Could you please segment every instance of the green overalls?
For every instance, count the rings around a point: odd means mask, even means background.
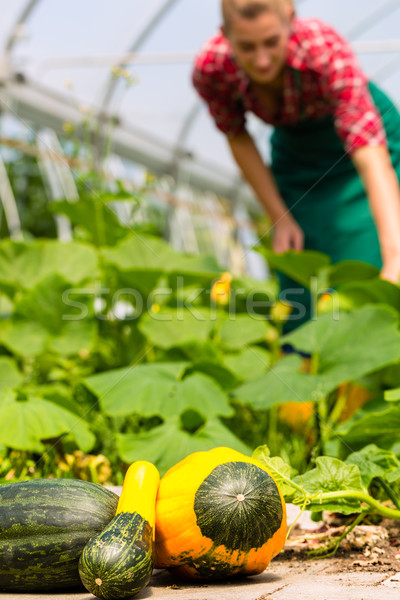
[[[294,126],[277,127],[271,137],[271,166],[283,199],[305,234],[305,249],[318,250],[329,255],[333,263],[346,259],[364,261],[380,268],[382,264],[378,237],[363,185],[334,128],[333,117],[317,120],[305,120]],[[374,101],[381,114],[386,132],[391,160],[400,179],[400,115],[395,106],[379,88],[370,82],[370,91]],[[286,299],[306,304],[306,315],[302,319],[288,323],[288,331],[310,318],[310,300],[308,292],[301,286],[282,274],[279,274],[282,292],[290,288],[293,292],[284,294]]]

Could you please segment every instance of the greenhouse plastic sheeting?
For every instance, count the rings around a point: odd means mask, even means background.
[[[89,115],[93,118],[99,113],[119,118],[112,137],[116,152],[150,168],[157,174],[170,173],[183,177],[185,182],[232,197],[238,193],[239,178],[223,136],[215,128],[204,105],[195,94],[190,79],[193,56],[209,36],[216,32],[220,23],[219,0],[64,0],[1,0],[0,40],[3,50],[0,62],[0,75],[5,85],[1,96],[3,108],[23,119],[61,131],[64,121],[76,123]],[[351,41],[368,76],[378,82],[396,102],[400,100],[400,63],[399,58],[400,2],[396,0],[323,0],[298,0],[296,6],[299,16],[315,16],[329,22]],[[264,157],[268,158],[268,128],[252,117],[248,123]]]

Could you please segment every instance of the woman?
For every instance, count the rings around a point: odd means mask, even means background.
[[[193,73],[193,83],[201,97],[206,101],[217,126],[226,136],[235,161],[270,217],[274,229],[273,246],[275,251],[314,249],[327,253],[334,262],[346,259],[362,260],[381,268],[381,276],[397,284],[400,277],[400,196],[398,176],[400,172],[400,116],[393,104],[376,86],[368,82],[348,44],[329,26],[315,19],[296,19],[292,0],[222,0],[223,26],[220,33],[209,40],[197,57]],[[246,127],[245,114],[248,110],[275,127],[271,139],[272,167],[265,165]],[[282,276],[282,289],[291,289],[297,301],[295,284]]]

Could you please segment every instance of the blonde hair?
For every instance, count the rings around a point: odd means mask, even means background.
[[[294,4],[293,0],[222,0],[221,4],[222,12],[223,24],[226,29],[228,29],[233,15],[235,14],[248,19],[253,19],[265,12],[277,12],[283,15],[287,15],[294,11]]]

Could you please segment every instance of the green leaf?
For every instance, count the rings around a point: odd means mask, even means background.
[[[115,213],[104,198],[100,195],[94,194],[87,194],[82,198],[76,202],[62,201],[54,202],[51,206],[53,212],[66,215],[73,224],[83,229],[88,233],[93,244],[97,246],[114,245],[120,240],[126,237],[130,233],[130,229],[121,224]]]
[[[214,326],[211,317],[210,311],[198,308],[189,310],[183,308],[173,309],[163,308],[157,313],[149,312],[143,316],[139,324],[139,330],[148,340],[156,346],[165,349],[175,347],[192,342],[205,342],[208,338]]]
[[[369,304],[384,304],[398,311],[400,308],[400,287],[378,277],[372,280],[348,283],[343,285],[338,288],[338,302],[339,308],[343,303],[347,308],[359,308],[364,305]]]
[[[179,351],[183,353],[185,357],[191,362],[209,362],[218,363],[220,359],[220,353],[214,342],[208,340],[204,342],[196,340],[185,343],[179,345]]]
[[[3,392],[9,388],[13,388],[19,386],[23,382],[24,378],[22,374],[18,369],[16,364],[14,360],[8,357],[0,356],[0,397]]]
[[[6,294],[0,292],[0,319],[10,318],[9,317],[13,312],[14,308],[14,304]]]
[[[49,331],[42,325],[34,321],[23,321],[11,319],[5,323],[0,336],[0,342],[13,353],[24,358],[41,355],[45,350],[50,337]]]
[[[379,268],[361,261],[344,260],[334,264],[321,268],[318,273],[318,290],[335,288],[344,284],[358,282],[365,280],[376,279],[379,275]]]
[[[95,278],[98,271],[98,254],[92,246],[75,241],[66,243],[52,240],[35,240],[31,242],[17,242],[5,240],[0,243],[0,282],[14,288],[31,289],[48,276],[57,274],[71,284],[78,284],[85,280]]]
[[[358,466],[364,487],[368,488],[372,480],[378,476],[389,481],[388,476],[399,471],[400,467],[400,462],[396,455],[389,451],[381,449],[374,444],[369,444],[360,450],[349,455],[344,462],[347,464],[353,464]]]
[[[20,393],[7,390],[0,399],[0,443],[15,449],[39,452],[44,450],[43,440],[57,438],[66,433],[71,434],[75,439],[80,449],[86,452],[92,448],[96,438],[90,431],[87,423],[72,413],[42,398],[27,395],[22,398]]]
[[[163,416],[168,417],[181,414],[184,409],[188,408],[192,408],[197,410],[206,417],[211,416],[223,416],[227,417],[232,416],[234,412],[228,401],[226,394],[222,392],[221,388],[211,379],[201,374],[195,374],[189,376],[177,385],[175,398],[170,398],[164,405]]]
[[[114,416],[123,416],[134,413],[145,416],[152,416],[157,415],[168,418],[179,415],[186,409],[195,409],[206,417],[211,416],[232,416],[233,410],[230,406],[226,395],[214,381],[205,375],[197,374],[190,375],[182,381],[176,380],[176,373],[183,371],[176,369],[171,372],[170,365],[155,364],[143,365],[127,369],[121,369],[96,375],[85,380],[85,385],[99,397],[101,405],[106,414]]]
[[[15,316],[20,319],[30,322],[32,321],[40,324],[54,336],[62,334],[66,324],[75,321],[80,321],[92,316],[93,310],[93,298],[90,293],[85,293],[84,290],[72,288],[67,281],[58,275],[50,275],[37,284],[33,289],[25,293],[16,304],[15,311]]]
[[[99,398],[101,406],[105,413],[112,416],[124,416],[135,413],[145,416],[152,416],[158,414],[163,414],[165,402],[175,395],[178,384],[178,377],[182,376],[187,363],[152,363],[108,371],[85,379],[83,383]]]
[[[71,390],[69,386],[58,383],[47,383],[43,385],[33,387],[32,395],[36,397],[40,397],[52,403],[65,409],[79,417],[83,417],[84,418],[87,413],[88,409],[85,405],[78,401],[73,397],[71,397]]]
[[[306,507],[311,510],[326,510],[348,514],[355,512],[362,512],[361,503],[355,499],[341,498],[324,501],[322,504],[318,499],[318,495],[322,493],[334,492],[353,491],[364,492],[359,469],[356,465],[347,465],[338,459],[329,457],[318,457],[316,460],[316,467],[303,475],[295,477],[294,482],[302,486],[308,494],[316,495],[315,501]]]
[[[268,263],[271,267],[283,273],[305,287],[310,289],[310,282],[312,277],[316,277],[320,269],[330,264],[330,258],[325,254],[315,251],[309,250],[300,252],[290,251],[281,254],[277,254],[266,249],[265,253]]]
[[[343,424],[335,429],[335,436],[340,438],[341,442],[355,449],[361,448],[367,444],[375,443],[381,445],[382,440],[400,441],[400,404],[393,404],[380,411],[375,409],[373,413],[363,410],[358,411],[355,419]]]
[[[296,493],[296,487],[291,484],[291,479],[293,471],[292,467],[286,463],[284,461],[281,457],[271,457],[268,446],[264,445],[256,448],[253,453],[253,457],[259,461],[268,468],[286,501],[286,502],[290,502]]]
[[[71,356],[76,355],[82,351],[90,351],[95,347],[97,339],[97,324],[92,320],[87,319],[85,320],[65,322],[61,334],[52,338],[49,345],[49,350],[62,356]]]
[[[231,282],[231,289],[236,297],[252,298],[256,301],[269,301],[272,306],[279,293],[279,284],[277,279],[272,277],[267,279],[258,280],[247,276],[234,276]]]
[[[237,374],[237,373],[226,367],[219,361],[214,361],[198,360],[200,361],[195,361],[187,368],[186,373],[188,375],[195,373],[202,373],[216,381],[222,389],[226,391],[229,391],[237,387],[241,382]]]
[[[235,276],[232,280],[230,285],[231,291],[229,307],[233,307],[237,314],[241,312],[253,317],[259,315],[268,316],[272,307],[275,303],[279,293],[279,283],[276,277],[271,277],[267,279],[259,280],[244,276],[239,277]]]
[[[15,315],[7,324],[2,334],[2,342],[12,351],[21,356],[37,356],[47,350],[66,356],[71,356],[84,349],[91,350],[97,341],[97,326],[92,314],[93,297],[89,294],[83,294],[84,290],[72,288],[66,281],[57,275],[50,275],[40,282],[31,290],[25,292],[15,305]]]
[[[283,337],[282,342],[292,344],[296,349],[318,356],[318,374],[323,378],[327,392],[331,391],[340,384],[346,381],[354,381],[372,372],[398,361],[400,357],[400,332],[398,326],[398,315],[392,309],[382,306],[365,306],[348,314],[342,314],[339,320],[335,320],[331,315],[327,314],[298,328],[295,332]]]
[[[248,381],[254,379],[263,375],[270,366],[271,362],[271,353],[264,349],[256,346],[251,346],[241,351],[225,355],[223,361],[226,366],[238,377],[244,381]]]
[[[172,289],[178,292],[184,287],[195,285],[197,289],[193,289],[192,296],[197,297],[200,291],[204,291],[205,287],[209,288],[210,283],[220,276],[224,269],[219,265],[214,257],[205,255],[193,256],[175,253],[176,254],[169,253],[163,261],[165,272],[169,274],[169,281]]]
[[[145,308],[143,296],[147,297],[151,293],[157,302],[159,296],[171,295],[172,291],[164,286],[160,289],[155,289],[160,278],[165,270],[166,264],[171,256],[175,256],[175,251],[164,241],[160,238],[144,234],[132,233],[114,248],[101,248],[104,264],[111,273],[116,285],[117,289],[123,289],[126,296],[130,295],[135,303],[142,303],[141,311]]]
[[[249,449],[217,419],[208,420],[204,426],[194,434],[190,434],[180,428],[178,419],[173,419],[146,432],[135,434],[117,434],[118,451],[121,459],[128,463],[138,460],[146,460],[155,464],[161,474],[191,453],[210,449],[221,446],[231,447],[249,456]]]
[[[264,340],[267,333],[271,326],[265,319],[256,318],[243,314],[238,314],[223,322],[219,332],[219,336],[222,347],[229,350],[239,350],[247,346]]]
[[[300,372],[302,365],[302,360],[300,356],[294,354],[283,358],[276,363],[265,375],[256,378],[238,387],[233,393],[236,399],[257,409],[265,410],[282,403],[291,402],[304,402],[313,401],[317,402],[324,398],[327,390],[322,377],[312,375]]]
[[[157,237],[144,234],[131,233],[129,237],[121,241],[118,245],[113,248],[106,248],[102,249],[102,254],[106,262],[115,266],[120,270],[131,272],[135,271],[144,273],[149,271],[160,274],[165,271],[165,266],[169,261],[176,257],[176,253],[169,244]]]
[[[400,467],[388,473],[387,472],[385,478],[389,484],[397,482],[400,478]]]
[[[384,393],[384,399],[389,402],[393,402],[398,401],[400,400],[400,388],[395,388],[397,389],[390,390],[386,390]]]

